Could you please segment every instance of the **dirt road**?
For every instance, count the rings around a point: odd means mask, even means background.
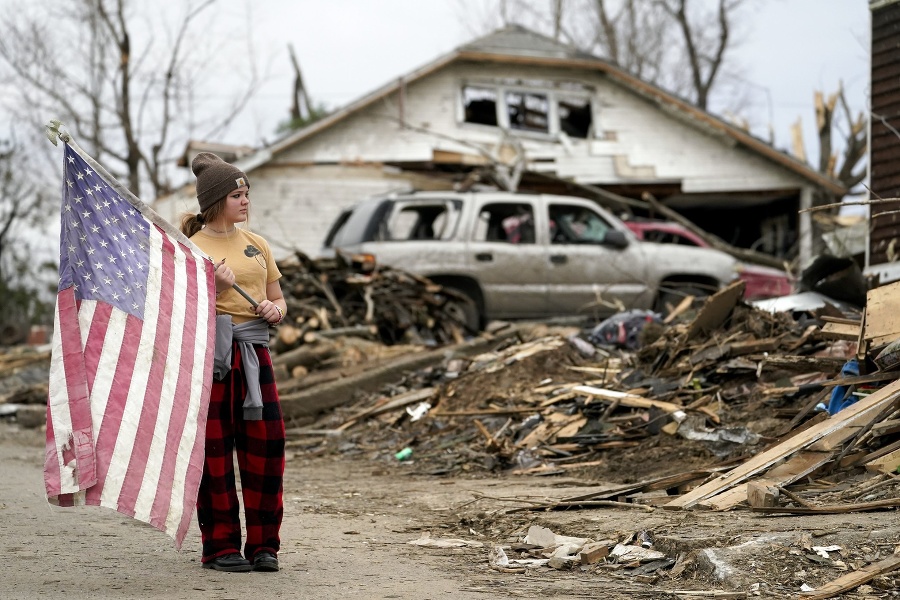
[[[41,471],[43,433],[0,423],[0,545],[6,564],[0,576],[0,599],[142,598],[175,599],[316,598],[478,599],[493,598],[681,598],[714,597],[796,598],[802,584],[817,586],[889,554],[900,541],[895,511],[805,518],[764,518],[745,512],[720,513],[623,510],[616,509],[506,514],[507,498],[556,498],[596,489],[596,482],[534,477],[505,478],[425,477],[411,475],[412,463],[376,463],[364,458],[294,456],[287,467],[281,572],[230,574],[200,569],[198,531],[193,528],[179,553],[165,534],[110,510],[91,507],[57,509],[46,504]],[[530,525],[542,525],[560,534],[601,539],[622,539],[637,531],[652,531],[657,548],[686,567],[674,578],[665,570],[640,575],[620,564],[600,564],[566,570],[540,568],[521,573],[498,572],[489,566],[490,545],[521,542]],[[890,574],[840,598],[886,598],[900,595]],[[433,538],[464,539],[474,547],[437,549],[408,544],[427,533]],[[821,557],[813,547],[841,546]]]

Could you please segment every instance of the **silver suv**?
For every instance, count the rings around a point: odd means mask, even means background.
[[[371,198],[343,213],[333,225],[325,241],[323,253],[371,254],[378,263],[424,276],[473,300],[464,308],[467,323],[475,330],[491,319],[539,318],[579,315],[602,317],[630,308],[661,310],[687,294],[706,296],[737,277],[737,263],[732,257],[714,249],[641,242],[620,220],[591,201],[575,197],[499,192],[421,192]]]

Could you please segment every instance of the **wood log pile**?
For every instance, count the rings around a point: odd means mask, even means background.
[[[341,254],[332,259],[311,259],[298,251],[293,259],[280,262],[278,266],[282,273],[281,285],[287,302],[288,320],[279,327],[272,345],[274,351],[283,352],[324,337],[358,336],[376,340],[384,344],[443,344],[459,342],[467,332],[464,324],[452,310],[452,302],[466,302],[465,298],[424,278],[388,267],[368,265]]]

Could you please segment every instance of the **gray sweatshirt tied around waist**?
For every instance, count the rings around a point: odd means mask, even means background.
[[[263,405],[259,377],[259,362],[253,344],[260,344],[268,347],[269,337],[268,322],[262,318],[239,324],[233,324],[231,315],[217,315],[216,320],[216,341],[213,370],[214,378],[220,382],[231,369],[232,359],[232,342],[238,342],[241,352],[241,361],[247,387],[247,393],[243,403],[243,419],[248,420],[262,420]]]

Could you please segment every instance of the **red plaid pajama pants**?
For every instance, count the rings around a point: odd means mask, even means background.
[[[222,381],[213,380],[206,431],[204,468],[197,503],[197,515],[202,537],[202,562],[207,562],[221,556],[241,551],[241,521],[233,458],[236,453],[240,477],[246,528],[245,557],[251,560],[257,552],[265,550],[277,554],[280,547],[279,532],[283,515],[283,476],[285,465],[285,428],[274,377],[271,358],[266,346],[253,345],[259,360],[260,385],[263,402],[263,418],[258,421],[245,421],[242,416],[246,385],[242,369],[240,348],[234,343],[232,368]]]

